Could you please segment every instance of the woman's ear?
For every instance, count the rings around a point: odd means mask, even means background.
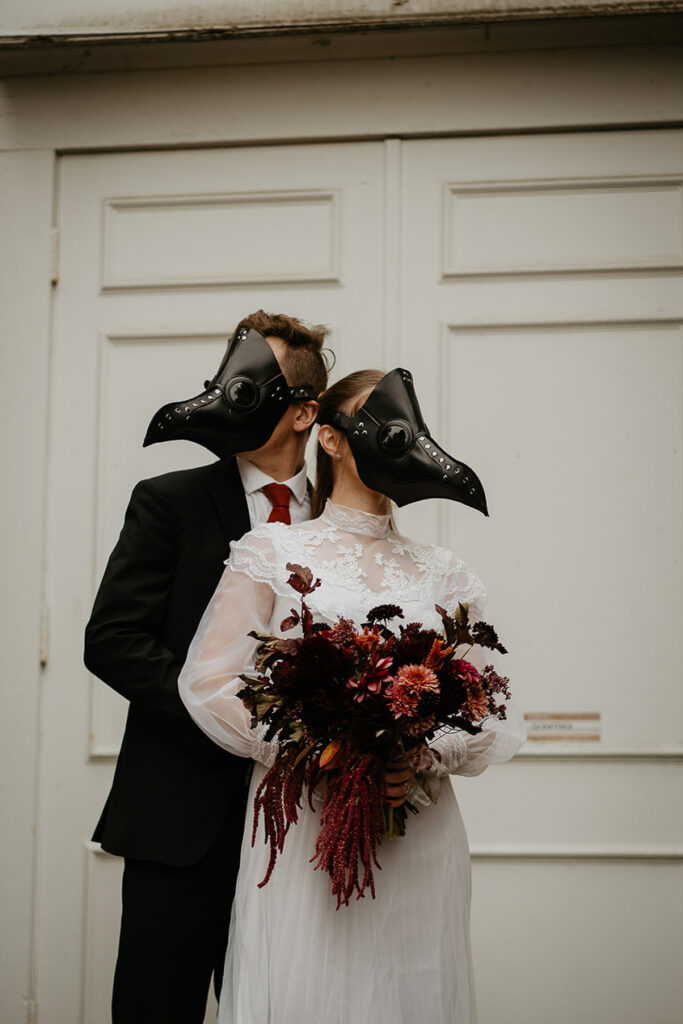
[[[326,453],[332,458],[336,459],[341,457],[340,448],[342,437],[342,433],[328,424],[320,425],[318,436],[318,442]]]
[[[312,401],[299,402],[293,424],[293,429],[298,432],[309,430],[315,422],[319,406],[316,401]]]

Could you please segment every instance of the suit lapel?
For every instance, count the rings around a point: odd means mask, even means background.
[[[229,458],[213,464],[207,468],[204,483],[216,511],[226,543],[236,540],[251,529],[249,514],[245,495],[235,458]]]

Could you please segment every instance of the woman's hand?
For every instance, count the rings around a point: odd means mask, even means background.
[[[385,779],[387,802],[391,807],[399,807],[405,802],[409,789],[415,781],[415,774],[412,764],[406,759],[388,764]]]

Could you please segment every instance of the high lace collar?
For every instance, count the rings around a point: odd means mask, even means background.
[[[346,532],[360,534],[375,538],[384,538],[390,531],[390,515],[380,515],[334,503],[328,500],[319,519],[330,525]]]

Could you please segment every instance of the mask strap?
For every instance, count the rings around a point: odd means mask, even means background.
[[[353,424],[352,419],[337,411],[334,411],[326,414],[319,411],[316,422],[320,425],[329,425],[341,430],[346,433],[350,430]]]
[[[291,400],[316,400],[318,396],[318,392],[313,388],[309,386],[291,386],[288,388]]]

